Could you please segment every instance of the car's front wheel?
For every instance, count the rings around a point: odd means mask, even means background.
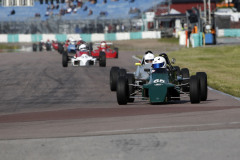
[[[111,68],[110,73],[110,87],[111,91],[116,91],[118,76],[118,70],[121,68],[117,67],[115,67],[115,66]]]
[[[62,63],[63,67],[68,67],[68,53],[67,52],[63,52],[62,57]]]
[[[117,101],[119,105],[126,105],[128,101],[129,97],[128,85],[128,81],[126,77],[125,76],[121,76],[118,78],[117,85],[117,93],[116,91],[117,97]]]
[[[37,44],[34,43],[32,46],[32,49],[35,53],[37,50]]]
[[[102,67],[106,67],[106,53],[104,52],[100,52],[99,59],[99,66]]]
[[[200,103],[200,97],[201,99],[200,94],[200,82],[198,77],[194,75],[195,76],[191,76],[190,79],[189,83],[190,85],[190,99],[191,103]]]
[[[196,75],[199,79],[200,80],[200,84],[201,96],[201,101],[206,101],[207,99],[208,94],[207,81],[207,74],[204,72],[197,72]]]

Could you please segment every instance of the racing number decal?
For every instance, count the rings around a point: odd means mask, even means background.
[[[165,83],[165,80],[161,79],[156,79],[152,82],[155,83]]]

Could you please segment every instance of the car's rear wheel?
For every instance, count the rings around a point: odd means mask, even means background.
[[[190,99],[191,103],[200,103],[200,97],[201,99],[200,94],[200,82],[198,77],[194,75],[195,76],[191,76],[190,79],[190,83],[189,81],[190,87]]]
[[[89,49],[91,53],[93,50],[93,43],[91,41],[89,44]]]
[[[117,96],[117,100],[119,105],[126,105],[128,101],[129,97],[128,85],[128,81],[126,77],[125,76],[121,76],[118,78],[117,85],[117,93],[116,91]]]
[[[198,77],[200,81],[200,85],[201,97],[201,101],[206,101],[207,99],[208,94],[207,81],[207,74],[204,72],[197,72],[196,75]]]
[[[68,67],[68,54],[65,50],[65,52],[63,52],[62,57],[62,63],[63,67]]]
[[[181,74],[180,67],[178,66],[174,66],[175,71],[177,76],[179,76]]]
[[[99,66],[102,67],[106,67],[106,53],[104,52],[100,52],[99,59]]]
[[[114,49],[116,52],[116,57],[114,58],[118,58],[118,54],[119,50],[118,48],[114,48]]]
[[[188,78],[190,77],[189,70],[188,68],[183,68],[180,70],[180,74],[181,74],[183,79],[184,79],[186,80],[184,80],[180,83],[182,83],[182,91],[185,92],[189,92],[189,87],[188,82],[189,84],[189,79]],[[185,79],[186,77],[187,79]]]
[[[134,95],[135,89],[134,85],[135,83],[135,79],[134,74],[127,74],[128,84],[129,92],[129,96],[134,96],[133,93]],[[131,98],[129,97],[128,102],[134,102],[134,98]]]
[[[115,66],[111,68],[110,73],[110,87],[111,91],[116,91],[117,86],[118,74],[119,67],[115,67]]]
[[[51,44],[47,43],[46,45],[46,49],[47,51],[51,51]]]
[[[34,52],[38,51],[37,50],[37,44],[34,43],[32,46],[33,53]]]
[[[42,43],[39,43],[39,51],[42,51],[43,49]]]
[[[62,44],[60,43],[58,43],[58,51],[61,55],[62,54],[64,49]]]

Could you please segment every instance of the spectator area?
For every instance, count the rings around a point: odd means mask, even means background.
[[[82,3],[84,4],[80,7],[79,3],[75,0],[71,3],[66,2],[57,4],[55,0],[53,4],[55,8],[51,10],[51,3],[49,0],[47,5],[44,0],[42,5],[39,1],[34,1],[34,6],[29,7],[23,6],[25,7],[6,7],[0,6],[0,17],[1,17],[0,21],[24,21],[30,19],[37,19],[46,20],[52,16],[61,16],[62,19],[70,20],[79,19],[121,19],[132,18],[141,15],[145,11],[150,8],[162,2],[164,0],[108,0],[104,3],[105,0],[97,0],[95,4],[88,1]],[[66,13],[69,9],[71,5],[71,13]],[[45,16],[48,10],[49,16]],[[56,8],[57,5],[59,6]],[[75,8],[75,13],[74,11]]]

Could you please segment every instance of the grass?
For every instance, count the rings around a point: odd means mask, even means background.
[[[179,39],[171,37],[167,38],[168,37],[164,37],[158,40],[158,41],[162,43],[168,43],[175,44],[179,44]]]
[[[0,44],[0,49],[12,49],[10,50],[14,49],[18,49],[21,47],[19,45],[7,44]]]
[[[210,47],[188,48],[183,48],[178,51],[167,53],[170,59],[174,57],[177,60],[175,65],[179,66],[182,68],[189,68],[191,74],[195,74],[196,72],[203,71],[207,73],[208,77],[208,85],[213,88],[218,90],[232,95],[240,98],[240,56],[239,49],[240,51],[240,46],[217,46],[215,47]]]

